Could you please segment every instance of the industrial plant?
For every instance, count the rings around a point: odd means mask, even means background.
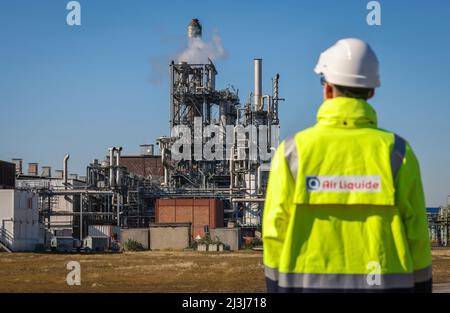
[[[1,210],[0,247],[7,251],[54,250],[71,251],[75,249],[98,250],[112,249],[125,240],[131,239],[140,242],[146,249],[179,249],[192,247],[195,241],[205,237],[222,244],[221,248],[238,250],[244,239],[251,240],[260,238],[262,212],[271,156],[279,142],[279,103],[283,100],[279,95],[279,75],[275,73],[268,93],[264,93],[262,83],[262,59],[254,58],[254,89],[243,104],[233,87],[219,89],[216,85],[217,68],[211,59],[205,65],[173,61],[169,64],[170,110],[168,134],[155,139],[155,144],[142,144],[140,155],[125,155],[122,147],[106,147],[104,160],[95,159],[86,166],[86,172],[80,175],[70,173],[70,154],[66,155],[62,161],[63,169],[54,171],[48,166],[39,167],[37,163],[29,163],[26,174],[22,158],[0,163],[2,176],[0,195]],[[188,26],[188,40],[194,40],[202,37],[202,26],[195,18]]]
[[[173,61],[169,64],[170,112],[167,132],[150,144],[142,144],[140,155],[126,155],[121,147],[105,147],[105,159],[93,159],[81,176],[70,172],[70,154],[61,159],[62,168],[54,171],[48,166],[39,167],[37,163],[29,163],[25,173],[23,159],[0,162],[0,249],[12,252],[44,250],[69,251],[114,250],[128,240],[138,241],[145,249],[190,249],[197,241],[209,238],[211,243],[206,250],[216,251],[223,249],[237,250],[246,242],[258,243],[260,239],[262,215],[271,157],[280,140],[279,104],[283,101],[279,93],[280,74],[274,73],[271,85],[263,89],[263,59],[254,58],[254,89],[243,102],[237,91],[231,87],[221,89],[216,86],[216,76],[220,73],[211,59],[204,64]],[[448,246],[449,206],[429,210],[430,238],[435,245]],[[188,26],[188,40],[202,37],[202,25],[195,18]]]

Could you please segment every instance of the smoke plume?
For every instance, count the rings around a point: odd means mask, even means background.
[[[170,62],[174,60],[177,62],[185,62],[193,64],[204,64],[208,63],[208,58],[214,61],[226,58],[227,56],[227,52],[223,45],[219,35],[213,35],[211,42],[204,41],[201,37],[192,38],[188,40],[188,44],[181,52],[170,55],[165,55],[153,56],[148,59],[152,70],[150,80],[151,84],[159,85],[166,79],[168,71],[167,69]],[[176,41],[179,41],[178,37]]]
[[[185,62],[193,64],[201,64],[208,63],[208,58],[213,61],[225,58],[227,55],[226,51],[222,43],[221,39],[218,35],[214,35],[211,42],[205,42],[202,38],[198,37],[190,39],[187,48],[177,56],[177,62]]]

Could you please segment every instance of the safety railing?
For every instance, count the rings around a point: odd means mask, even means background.
[[[4,247],[8,252],[12,252],[12,247],[10,243],[14,242],[13,241],[13,237],[11,233],[6,229],[2,227],[0,227],[0,245]]]

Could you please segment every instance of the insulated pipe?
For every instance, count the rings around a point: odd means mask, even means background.
[[[256,189],[258,194],[260,194],[261,190],[261,166],[260,164],[257,168],[257,180]]]
[[[230,169],[229,167],[230,175],[230,187],[229,185],[230,191],[230,196],[232,193],[234,176],[234,142],[230,152]]]
[[[116,185],[119,186],[120,186],[121,182],[120,167],[119,169],[120,163],[120,157],[122,149],[122,147],[120,147],[116,149]]]
[[[238,202],[242,202],[261,203],[265,202],[265,199],[263,198],[233,198],[232,201],[232,203]]]
[[[168,185],[168,170],[165,166],[164,168],[164,185],[167,189]]]
[[[255,111],[261,111],[262,109],[262,59],[258,58],[255,58],[254,61],[254,107]]]
[[[68,161],[70,157],[70,154],[66,154],[64,158],[63,170],[63,174],[65,189],[67,189],[68,181]]]
[[[165,157],[166,149],[164,145],[161,145],[161,161],[163,166],[164,172],[164,185],[167,189],[168,185],[168,171],[167,167],[165,163],[166,163]]]
[[[110,187],[113,187],[114,185],[114,153],[116,149],[115,147],[110,147],[109,149],[108,147],[109,153],[110,163],[110,167],[109,171],[110,173],[109,177],[110,183]]]
[[[263,98],[263,107],[264,109],[264,103],[268,104],[267,105],[267,117],[268,115],[267,122],[267,131],[266,135],[267,139],[266,143],[266,147],[270,148],[271,146],[271,126],[272,120],[271,113],[271,107],[273,103],[273,98],[269,95],[264,95]],[[264,101],[266,98],[268,100]]]
[[[80,240],[83,240],[83,197],[80,193],[80,223],[79,227],[80,235]]]
[[[271,96],[269,95],[265,95],[263,96],[262,97],[262,110],[264,107],[264,103],[267,103],[267,112],[270,113],[270,108]],[[267,101],[266,102],[263,100],[267,99]]]
[[[118,192],[117,194],[117,226],[120,227],[120,207],[121,201],[122,199],[120,194]]]

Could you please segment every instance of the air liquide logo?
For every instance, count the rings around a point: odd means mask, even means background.
[[[319,191],[324,192],[380,192],[381,188],[381,181],[380,176],[306,176],[306,183],[307,191],[311,192],[315,192]]]
[[[307,176],[306,180],[307,188],[308,191],[315,191],[319,189],[320,187],[320,180],[315,176]]]

